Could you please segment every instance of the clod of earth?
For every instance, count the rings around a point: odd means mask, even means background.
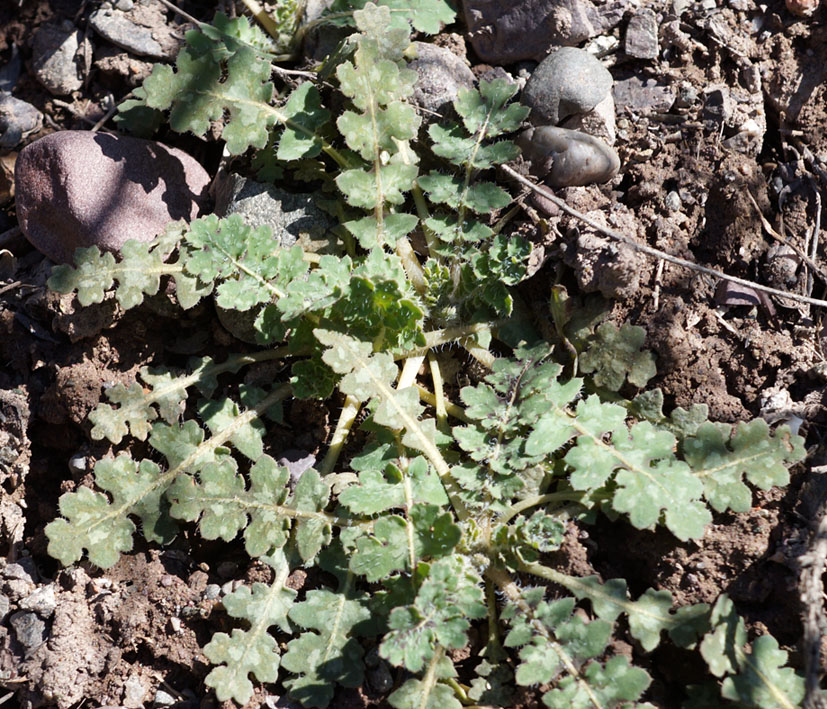
[[[61,131],[36,141],[20,151],[15,169],[16,204],[21,231],[36,248],[57,263],[71,263],[76,247],[96,246],[109,251],[118,251],[127,239],[150,241],[172,220],[193,219],[206,209],[208,201],[207,193],[210,177],[201,165],[183,151],[154,142],[129,137],[80,131]]]
[[[532,162],[532,169],[536,174],[545,175],[545,182],[552,187],[581,186],[589,184],[606,182],[618,172],[620,165],[619,157],[615,151],[598,138],[581,132],[552,126],[544,126],[537,128],[529,128],[521,133],[516,142],[521,149],[524,157]]]

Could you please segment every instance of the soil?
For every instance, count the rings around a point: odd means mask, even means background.
[[[105,573],[87,564],[64,570],[47,555],[43,526],[56,517],[58,496],[90,481],[93,462],[112,453],[111,445],[90,439],[88,415],[109,385],[131,382],[144,365],[183,366],[190,355],[250,350],[221,327],[211,306],[202,305],[175,320],[151,303],[125,314],[112,298],[86,309],[45,289],[50,264],[21,238],[14,237],[14,202],[0,173],[0,231],[15,260],[10,274],[0,259],[0,539],[0,590],[13,604],[39,587],[53,584],[57,602],[47,624],[48,642],[28,651],[20,645],[7,616],[0,626],[0,683],[14,706],[144,706],[164,692],[180,707],[219,705],[202,682],[210,667],[200,650],[215,631],[232,627],[216,600],[215,586],[265,579],[269,571],[234,547],[209,543],[187,533],[163,550],[136,539],[136,548]],[[808,18],[795,17],[777,0],[757,7],[737,0],[708,11],[688,12],[682,27],[693,43],[653,62],[639,62],[617,52],[607,60],[615,80],[658,78],[690,97],[668,113],[618,113],[616,147],[623,161],[620,173],[610,185],[561,189],[556,192],[580,211],[600,213],[605,223],[665,251],[727,273],[788,290],[824,298],[826,281],[775,245],[749,198],[751,194],[773,229],[822,264],[822,248],[812,249],[820,225],[827,222],[827,8]],[[742,304],[707,276],[617,249],[609,260],[598,256],[607,243],[571,217],[547,217],[529,207],[515,226],[534,238],[546,261],[521,290],[526,304],[546,318],[549,282],[558,282],[573,296],[599,290],[612,320],[644,326],[659,369],[653,384],[662,388],[668,409],[703,403],[717,422],[796,416],[815,465],[823,463],[826,418],[823,313],[817,308],[779,300]],[[628,580],[633,596],[651,587],[671,591],[678,605],[713,601],[726,591],[754,633],[771,632],[801,670],[802,614],[798,559],[807,549],[818,505],[804,496],[815,474],[799,465],[788,487],[757,494],[755,506],[745,514],[718,514],[703,540],[682,544],[666,532],[638,532],[620,521],[570,527],[563,549],[548,560],[566,572]],[[105,115],[107,93],[119,100],[140,82],[149,66],[96,38],[96,59],[82,89],[59,102],[25,68],[13,93],[42,111],[45,123],[24,144],[57,129],[87,129]],[[66,19],[85,30],[93,4],[76,0],[28,0],[0,5],[0,66],[17,44],[28,68],[32,37],[41,24]],[[320,403],[295,401],[266,442],[272,451],[300,450],[322,457],[337,412]],[[702,677],[694,656],[665,647],[648,656],[620,639],[615,650],[633,655],[655,678],[647,699],[660,707],[679,706],[685,686]],[[386,706],[387,691],[376,677],[362,689],[338,692],[335,707]],[[194,153],[212,171],[221,146],[165,132],[160,139]],[[704,97],[719,89],[741,97],[728,120],[718,120]],[[739,111],[767,127],[757,137],[739,136]],[[461,53],[463,27],[458,22],[436,41]],[[266,688],[259,687],[249,706],[285,706]],[[207,22],[215,9],[193,1],[180,6]],[[494,70],[475,57],[469,42],[465,50],[477,76]],[[515,706],[537,706],[537,695],[526,689]],[[22,145],[0,154],[5,173]],[[314,581],[297,574],[295,587]],[[757,18],[764,20],[760,33],[751,30]]]

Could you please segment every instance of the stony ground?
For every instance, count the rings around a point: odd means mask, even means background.
[[[98,3],[76,0],[27,0],[0,4],[0,128],[0,334],[0,539],[5,560],[0,566],[0,700],[25,705],[214,706],[201,681],[209,669],[199,649],[227,618],[213,609],[222,586],[257,580],[265,571],[225,548],[185,538],[165,550],[140,546],[105,574],[89,566],[63,571],[47,555],[43,525],[55,517],[60,493],[89,481],[92,463],[110,451],[90,438],[86,417],[112,382],[129,382],[144,364],[182,364],[190,354],[238,351],[239,345],[205,305],[179,323],[145,308],[123,314],[112,301],[85,310],[43,288],[51,265],[18,234],[11,176],[17,152],[27,143],[62,128],[111,130],[111,107],[142,80],[154,60],[173,57],[182,20],[158,2],[136,3],[135,27],[150,28],[145,45],[125,52],[90,19]],[[819,241],[827,193],[827,8],[806,17],[794,14],[779,0],[758,4],[750,0],[623,2],[567,3],[578,23],[541,9],[564,4],[531,0],[536,16],[509,14],[512,2],[475,3],[483,9],[430,40],[455,52],[476,76],[509,75],[525,79],[548,48],[548,38],[594,48],[613,77],[620,172],[608,186],[560,188],[556,193],[582,212],[600,212],[607,225],[667,252],[756,282],[824,298],[824,272],[803,263],[796,251],[808,253],[817,268],[825,256]],[[537,272],[522,290],[526,301],[545,319],[551,282],[607,311],[613,320],[645,326],[669,407],[707,403],[712,420],[732,422],[758,416],[799,423],[812,454],[809,465],[796,468],[791,485],[762,495],[749,513],[719,515],[701,543],[681,544],[667,534],[642,533],[607,521],[567,539],[557,563],[575,573],[627,578],[634,594],[650,587],[669,589],[680,603],[710,602],[726,590],[754,631],[770,631],[803,667],[799,562],[820,509],[821,485],[808,466],[824,465],[825,383],[827,379],[823,309],[760,296],[608,243],[569,217],[548,215],[527,196],[518,227],[535,238]],[[323,453],[330,415],[321,404],[295,402],[277,442],[284,447]],[[648,699],[658,706],[676,706],[682,689],[701,668],[677,666],[667,651],[658,651],[645,660],[655,680]],[[54,55],[55,37],[75,36],[81,74],[42,69],[42,58]],[[220,155],[220,146],[162,132],[160,139],[190,152],[213,174]],[[384,695],[377,684],[337,696],[336,707],[382,706]],[[207,21],[216,7],[187,1],[181,8]],[[275,696],[261,689],[249,706],[277,706]],[[751,197],[774,230],[795,248],[779,244],[764,227]],[[501,23],[495,36],[486,30],[486,18]],[[14,75],[14,46],[19,49],[20,73]],[[216,4],[233,13],[230,1]]]

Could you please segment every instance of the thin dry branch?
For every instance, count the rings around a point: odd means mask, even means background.
[[[500,166],[507,174],[521,183],[555,204],[568,214],[580,220],[597,231],[638,251],[659,259],[711,276],[726,280],[760,291],[791,300],[827,308],[827,301],[781,290],[729,275],[721,271],[703,266],[665,252],[650,246],[642,244],[616,231],[602,225],[575,209],[567,205],[565,201],[555,195],[551,191],[536,184],[506,165]]]

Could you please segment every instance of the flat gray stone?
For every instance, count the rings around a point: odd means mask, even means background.
[[[675,89],[669,86],[660,84],[653,78],[642,80],[638,77],[635,76],[615,83],[613,89],[615,105],[618,111],[625,110],[635,113],[661,113],[669,111],[675,102],[677,95]]]
[[[32,68],[37,79],[50,93],[59,96],[67,95],[81,88],[83,84],[80,68],[84,51],[91,56],[92,48],[91,43],[83,38],[82,33],[74,27],[71,22],[67,21],[59,25],[50,23],[41,26],[34,36],[32,52]]]
[[[43,618],[49,618],[55,610],[57,603],[54,585],[51,584],[39,587],[39,588],[19,602],[19,607],[23,610],[29,610],[33,611]]]
[[[255,181],[232,173],[218,181],[216,192],[215,213],[220,217],[226,217],[238,213],[246,223],[254,227],[264,224],[269,226],[277,242],[283,247],[289,247],[299,242],[307,250],[318,252],[331,242],[329,232],[335,225],[332,217],[318,207],[310,194],[288,192],[272,185]]]
[[[658,26],[657,16],[652,9],[644,8],[633,15],[627,27],[624,48],[627,55],[640,59],[656,59],[659,53]]]
[[[9,622],[15,633],[16,638],[18,642],[23,647],[26,658],[32,655],[45,641],[48,635],[45,621],[38,617],[36,613],[28,611],[18,611],[10,616]]]
[[[184,152],[158,143],[130,137],[79,131],[61,131],[45,137],[25,147],[19,154],[15,168],[16,202],[18,218],[22,232],[36,248],[57,263],[72,263],[75,248],[94,246],[109,251],[118,251],[128,239],[150,242],[169,222],[181,219],[192,220],[207,208],[210,177],[200,164]]]
[[[521,102],[531,108],[530,121],[536,125],[557,124],[569,116],[590,111],[611,93],[613,80],[611,74],[594,56],[584,50],[572,47],[564,47],[552,53],[538,65],[529,79],[521,96]]]
[[[481,61],[492,64],[508,64],[527,59],[541,60],[552,48],[577,45],[590,38],[603,33],[619,24],[628,8],[628,0],[610,0],[596,4],[589,0],[464,0],[464,13],[468,31],[468,37]]]
[[[18,146],[25,138],[41,129],[44,115],[32,105],[13,96],[6,92],[0,92],[0,149],[12,149]]]
[[[168,22],[166,15],[166,8],[156,0],[144,0],[138,4],[118,3],[114,6],[106,3],[92,14],[89,21],[95,32],[108,41],[134,54],[157,60],[169,60],[175,57],[180,46],[183,34],[177,26]],[[126,11],[119,8],[128,8]]]
[[[414,89],[414,100],[420,106],[431,111],[440,112],[456,99],[460,88],[473,88],[475,80],[473,72],[461,58],[446,48],[424,42],[414,42],[417,58],[408,64],[408,68],[415,70],[418,76]]]

